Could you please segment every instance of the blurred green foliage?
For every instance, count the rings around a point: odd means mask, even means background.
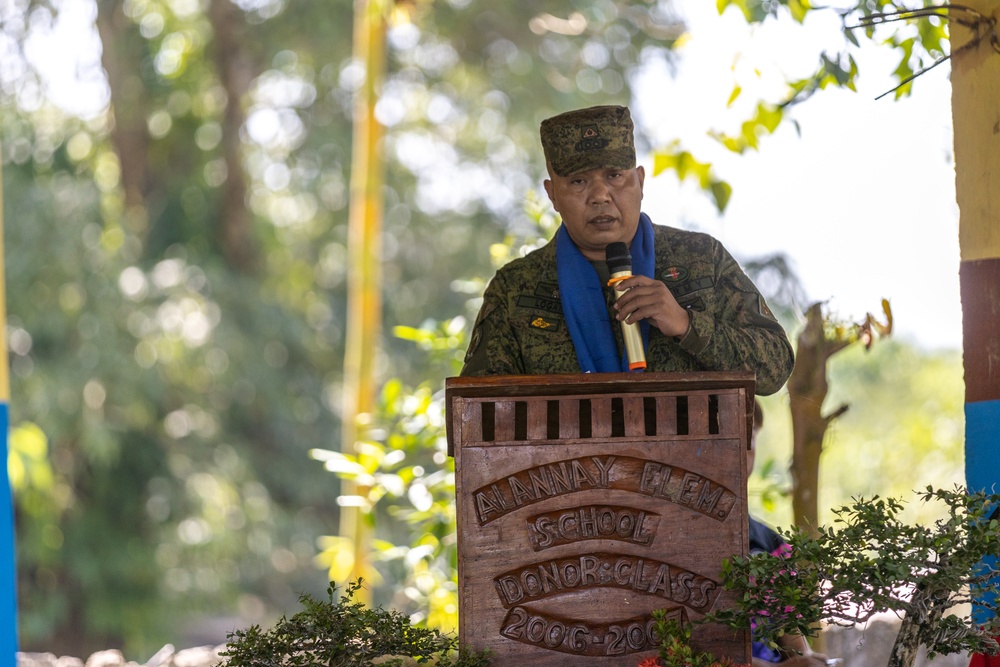
[[[846,505],[854,498],[878,493],[904,499],[925,486],[945,487],[964,483],[964,391],[961,352],[954,350],[922,350],[905,341],[886,339],[866,352],[862,346],[853,346],[837,354],[829,363],[830,391],[826,400],[827,408],[846,403],[850,409],[832,423],[825,440],[821,463],[820,524],[829,525],[835,518],[830,508]],[[760,398],[766,419],[758,438],[757,463],[751,485],[751,512],[775,526],[791,526],[792,518],[785,498],[791,483],[787,464],[791,455],[791,427],[787,395]],[[901,516],[906,520],[928,522],[938,518],[933,505],[907,504]]]
[[[77,89],[91,97],[57,107],[37,48],[55,49],[73,9],[40,0],[18,0],[0,13],[5,69],[0,73],[13,421],[20,435],[16,453],[19,612],[22,648],[78,655],[113,646],[147,656],[167,642],[220,640],[232,625],[209,632],[212,617],[234,625],[274,618],[303,594],[321,592],[329,581],[313,559],[330,555],[329,543],[316,540],[337,531],[339,484],[307,455],[338,442],[352,96],[363,74],[351,59],[351,1],[288,5],[272,0],[201,3],[152,0],[108,0],[91,5],[93,28],[76,32],[91,41],[77,59]],[[590,99],[629,100],[628,79],[641,58],[665,53],[682,29],[665,5],[583,2],[566,18],[557,2],[489,2],[398,3],[389,35],[389,70],[378,117],[386,125],[385,324],[403,336],[384,338],[380,380],[387,380],[380,405],[384,457],[357,462],[377,475],[377,499],[367,499],[384,544],[417,544],[404,564],[385,548],[385,575],[414,582],[400,589],[424,607],[437,581],[448,581],[448,467],[440,450],[434,391],[456,364],[441,366],[438,359],[462,346],[462,329],[492,264],[491,247],[532,227],[522,202],[543,172],[535,157],[538,119]],[[441,321],[446,349],[415,355],[412,343],[437,345],[420,330]],[[442,601],[428,620],[447,625],[455,610]]]

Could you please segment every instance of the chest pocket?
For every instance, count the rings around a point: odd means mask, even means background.
[[[703,293],[707,290],[711,290],[714,286],[714,279],[710,276],[703,276],[703,277],[676,285],[668,286],[678,303],[680,305],[686,309],[702,312],[706,310],[706,302]]]
[[[557,284],[553,283],[539,283],[535,288],[533,293],[520,295],[516,302],[517,309],[522,312],[518,313],[518,319],[525,318],[528,328],[534,332],[556,333],[564,328],[564,321],[562,307]]]

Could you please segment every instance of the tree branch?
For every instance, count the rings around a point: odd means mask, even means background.
[[[844,403],[831,413],[823,417],[823,420],[828,424],[830,423],[844,414],[849,411],[849,404]]]

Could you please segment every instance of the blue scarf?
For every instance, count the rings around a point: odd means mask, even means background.
[[[556,257],[559,289],[563,312],[582,372],[629,372],[628,362],[624,349],[620,355],[612,326],[621,326],[609,316],[602,284],[594,268],[572,241],[563,224],[556,233]],[[633,265],[633,274],[653,277],[655,270],[655,258],[652,222],[646,214],[641,213],[637,230],[630,247]],[[644,320],[639,323],[645,348],[648,344],[648,323]]]

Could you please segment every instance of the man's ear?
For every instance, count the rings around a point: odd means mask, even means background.
[[[636,170],[638,176],[640,187],[641,188],[643,187],[645,174],[643,165],[637,165]]]
[[[543,182],[543,186],[551,203],[555,206],[555,201],[553,195],[553,185],[552,180],[546,179]]]

